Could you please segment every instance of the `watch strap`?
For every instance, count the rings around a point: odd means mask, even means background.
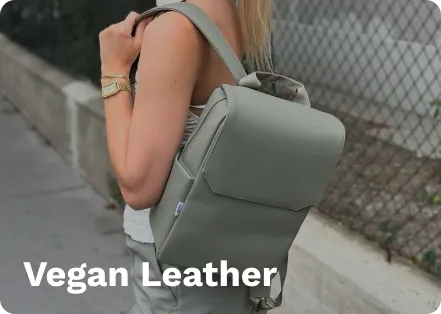
[[[132,90],[130,84],[123,82],[112,82],[102,87],[102,97],[104,98],[108,98],[122,91],[126,91],[131,92]]]

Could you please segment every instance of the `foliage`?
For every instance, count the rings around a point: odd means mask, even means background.
[[[441,254],[439,254],[433,250],[428,250],[423,256],[421,260],[421,266],[427,269],[432,273],[436,274],[437,277],[441,279]]]
[[[395,241],[398,232],[402,229],[403,225],[391,224],[391,223],[386,221],[379,224],[379,230],[380,234],[384,240],[383,244],[387,246],[388,246]]]
[[[437,100],[437,101],[432,102],[432,106],[433,106],[435,110],[434,113],[434,118],[436,119],[441,118],[441,100]]]

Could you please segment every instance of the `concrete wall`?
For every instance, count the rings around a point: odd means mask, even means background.
[[[18,46],[12,43],[0,33],[0,91],[4,92],[9,101],[17,106],[23,114],[40,132],[51,144],[53,148],[86,177],[93,186],[104,196],[108,195],[108,184],[111,171],[105,137],[105,124],[100,91],[89,83],[77,81],[72,77],[50,65]]]
[[[281,309],[276,310],[274,314],[289,314],[293,313],[312,314],[425,314],[434,311],[441,300],[441,286],[421,272],[398,261],[391,265],[386,262],[381,252],[355,234],[349,233],[340,227],[317,214],[313,212],[307,219],[291,250],[289,268],[289,274],[284,295],[284,303]],[[110,169],[105,140],[105,124],[102,104],[99,91],[88,83],[77,81],[42,61],[0,35],[0,90],[52,144],[54,148],[74,167],[80,171],[101,194],[108,195],[107,182]]]
[[[325,6],[321,0],[276,0],[275,4],[274,33],[274,54],[278,71],[309,84],[318,85],[353,97],[370,101],[380,106],[386,105],[427,116],[432,112],[430,103],[441,98],[441,84],[438,78],[441,70],[441,60],[438,54],[441,46],[441,13],[435,4],[426,0],[333,0],[327,1]]]

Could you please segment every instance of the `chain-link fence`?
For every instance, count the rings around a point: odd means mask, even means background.
[[[390,253],[394,251],[411,258],[424,268],[441,277],[441,81],[438,75],[441,71],[441,13],[433,2],[421,0],[275,0],[275,13],[273,23],[273,57],[276,71],[305,83],[314,107],[334,114],[343,121],[347,129],[347,143],[343,158],[318,209],[378,242]],[[97,35],[102,28],[123,18],[129,10],[141,11],[152,6],[154,1],[140,0],[122,1],[110,1],[64,0],[22,0],[9,3],[1,13],[0,30],[53,63],[76,73],[95,79],[100,72]]]
[[[0,31],[9,37],[55,65],[79,77],[87,78],[100,85],[100,63],[98,35],[100,31],[112,24],[122,21],[130,11],[142,12],[151,8],[155,5],[155,0],[125,0],[121,1],[103,0],[17,0],[6,4],[0,15]]]
[[[314,107],[331,113],[340,118],[347,128],[347,142],[342,161],[330,184],[325,197],[318,207],[320,211],[333,217],[381,244],[388,251],[389,260],[393,251],[411,259],[427,270],[441,277],[441,119],[441,58],[439,53],[441,45],[441,12],[433,2],[419,0],[284,0],[276,0],[273,37],[274,63],[277,71],[301,81],[306,85]]]

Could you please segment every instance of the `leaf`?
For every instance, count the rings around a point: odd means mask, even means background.
[[[435,267],[438,257],[435,251],[433,250],[428,250],[424,255],[421,261],[425,266],[430,267],[430,268]]]
[[[441,115],[441,100],[436,100],[438,101],[434,101],[430,104],[435,108],[434,114],[433,114],[435,119],[439,118]]]

